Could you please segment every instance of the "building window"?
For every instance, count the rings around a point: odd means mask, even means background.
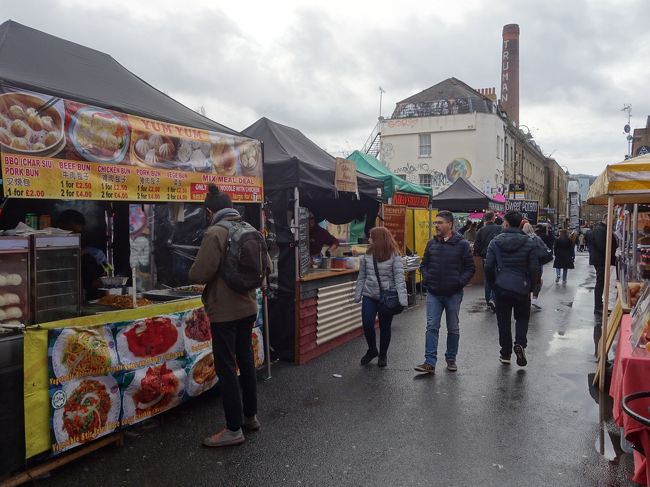
[[[419,134],[419,157],[431,157],[431,134]]]
[[[430,174],[420,174],[419,177],[419,184],[423,186],[431,188],[432,184],[432,175]]]
[[[396,174],[397,177],[403,179],[403,180],[407,180],[407,178],[406,174]]]

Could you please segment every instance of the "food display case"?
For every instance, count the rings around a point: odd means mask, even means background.
[[[29,270],[30,266],[29,237],[11,236],[13,237],[2,236],[0,240],[0,324],[12,325],[22,323],[28,323],[31,317],[29,302],[30,293]]]
[[[39,235],[33,235],[31,248],[32,252],[32,323],[41,323],[78,316],[80,312],[81,299],[80,248],[80,235],[53,236]]]

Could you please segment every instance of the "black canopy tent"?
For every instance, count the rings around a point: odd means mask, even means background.
[[[156,120],[228,134],[241,135],[235,131],[203,116],[150,85],[120,64],[110,55],[51,35],[10,20],[0,25],[0,83],[6,83],[47,94]]]
[[[318,219],[326,219],[332,223],[343,224],[353,220],[366,218],[368,232],[377,217],[382,197],[383,181],[357,173],[358,194],[337,191],[335,185],[336,160],[297,129],[280,124],[263,117],[241,132],[247,136],[262,141],[264,153],[264,183],[269,231],[275,238],[276,246],[272,246],[272,257],[277,260],[277,280],[272,280],[269,303],[271,345],[277,357],[284,360],[294,361],[295,313],[296,283],[297,282],[295,237],[291,232],[291,219],[298,201],[300,206],[309,208]]]
[[[446,189],[440,193],[431,198],[431,206],[440,210],[445,210],[461,212],[480,212],[485,210],[500,211],[504,211],[505,206],[504,203],[496,201],[485,194],[470,182],[464,178],[459,178]]]

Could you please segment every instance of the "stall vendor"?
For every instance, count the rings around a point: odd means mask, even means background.
[[[100,298],[99,289],[101,285],[100,277],[105,276],[104,267],[107,263],[107,258],[105,254],[101,249],[83,244],[84,237],[82,236],[81,263],[81,275],[84,292],[84,296],[86,301]],[[59,228],[81,235],[86,225],[85,217],[76,210],[69,209],[62,212],[59,218]]]
[[[339,244],[339,241],[326,230],[318,225],[316,223],[314,215],[310,212],[309,219],[309,245],[310,255],[313,256],[320,255],[323,247],[328,245],[329,251],[335,251]]]

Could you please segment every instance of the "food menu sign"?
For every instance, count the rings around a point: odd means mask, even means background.
[[[263,201],[262,156],[260,141],[143,118],[28,91],[9,91],[0,94],[0,148],[4,193],[5,197],[63,199],[186,202],[203,200],[209,183],[214,183],[238,202],[259,202]]]
[[[384,226],[388,229],[395,239],[399,247],[400,253],[405,254],[405,242],[406,220],[406,206],[390,205],[383,205],[383,210]]]
[[[217,380],[211,346],[210,323],[203,307],[185,311],[89,328],[69,328],[48,330],[49,389],[52,451],[58,453],[92,440],[170,409],[190,397],[196,396],[214,386]]]

